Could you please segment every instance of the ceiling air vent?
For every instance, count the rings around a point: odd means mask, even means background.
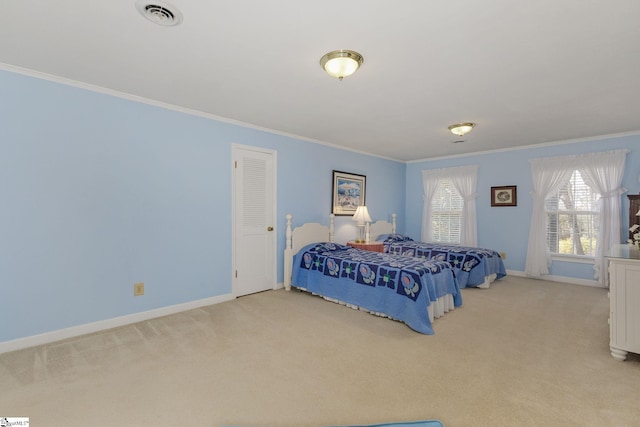
[[[138,0],[136,3],[137,10],[147,19],[159,25],[166,26],[176,26],[182,22],[182,14],[173,6],[165,2],[152,0]]]

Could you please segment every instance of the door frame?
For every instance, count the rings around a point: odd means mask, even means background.
[[[272,250],[275,255],[273,259],[273,277],[274,289],[278,288],[277,276],[278,256],[277,250],[278,244],[278,236],[277,199],[277,151],[261,147],[252,146],[241,144],[231,143],[231,180],[232,184],[231,213],[231,230],[232,234],[231,239],[231,260],[232,264],[231,269],[231,279],[232,287],[231,292],[234,298],[237,298],[236,279],[236,271],[237,267],[236,260],[236,182],[236,169],[235,162],[237,158],[238,150],[252,151],[270,155],[273,162],[273,198],[272,202],[273,210],[272,214],[273,218],[275,236],[273,240],[273,246]]]

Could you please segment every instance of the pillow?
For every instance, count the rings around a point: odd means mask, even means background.
[[[308,252],[321,252],[341,250],[350,248],[347,246],[330,242],[317,242],[319,243],[314,243],[307,246],[303,249]]]
[[[377,241],[390,242],[412,241],[414,240],[408,236],[407,236],[400,234],[381,234],[377,239]]]

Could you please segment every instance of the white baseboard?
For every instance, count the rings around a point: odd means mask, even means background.
[[[580,285],[585,286],[598,287],[603,288],[604,286],[599,282],[595,280],[583,279],[576,278],[564,276],[549,275],[545,275],[538,278],[529,276],[523,271],[511,270],[507,270],[507,276],[511,275],[513,276],[552,281],[557,282]]]
[[[90,333],[96,332],[168,315],[193,309],[205,306],[217,304],[235,299],[234,294],[228,294],[217,296],[151,310],[76,326],[9,341],[0,342],[0,353],[18,350],[39,345],[45,344]]]
[[[86,334],[101,331],[134,323],[181,312],[205,306],[217,304],[235,299],[233,294],[222,295],[161,308],[105,320],[90,323],[31,336],[10,341],[0,342],[0,353],[8,352],[53,342]],[[580,279],[562,276],[546,275],[539,279],[557,282],[596,287],[603,287],[600,283],[594,280]],[[523,271],[507,270],[507,276],[535,278],[526,275]],[[284,288],[283,283],[279,281],[273,289],[275,290]]]

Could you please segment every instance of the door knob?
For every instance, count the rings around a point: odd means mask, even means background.
[[[268,228],[267,226],[267,231],[272,231],[275,229],[271,226],[269,226]]]

